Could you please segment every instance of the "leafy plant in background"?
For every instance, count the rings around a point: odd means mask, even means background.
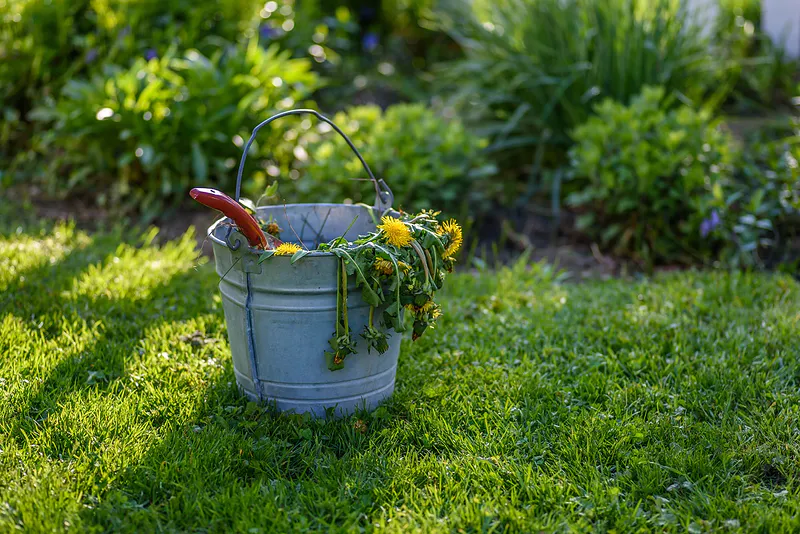
[[[715,40],[721,43],[731,58],[730,67],[735,84],[725,106],[738,112],[749,112],[790,106],[790,99],[795,94],[794,79],[798,72],[798,63],[787,57],[781,43],[773,43],[769,36],[764,34],[759,30],[761,22],[761,0],[719,0],[719,11],[715,27]]]
[[[722,191],[716,191],[715,199],[719,212],[727,214],[724,221],[712,230],[728,243],[720,256],[727,264],[737,267],[774,267],[784,262],[796,261],[800,255],[798,239],[800,223],[800,134],[796,120],[783,122],[778,128],[769,127],[751,136],[737,160],[735,177]]]
[[[0,172],[0,185],[8,185],[19,157],[18,153],[29,134],[29,129],[24,119],[37,95],[53,92],[51,85],[80,68],[73,45],[76,33],[85,29],[84,13],[88,2],[71,2],[67,0],[0,0],[0,116],[2,120],[0,127],[0,161],[2,165]]]
[[[451,212],[465,205],[477,212],[487,209],[497,191],[492,179],[496,168],[482,155],[487,141],[470,133],[459,120],[447,120],[421,104],[397,104],[383,111],[378,106],[361,106],[336,114],[333,120],[353,141],[376,175],[386,180],[395,195],[395,205],[407,211],[416,211],[433,206],[447,206]],[[321,202],[340,202],[344,199],[372,204],[374,189],[366,176],[358,159],[342,138],[324,124],[318,129],[299,131],[294,166],[305,177],[280,186],[288,199]]]
[[[372,71],[378,71],[366,79],[378,89],[385,88],[394,92],[402,100],[427,101],[433,91],[434,77],[431,72],[434,65],[442,61],[457,59],[463,56],[461,48],[447,33],[442,32],[435,13],[440,0],[382,0],[376,15],[362,34],[362,46],[365,51],[370,49],[373,59]],[[369,11],[373,3],[368,0],[354,0],[360,14]]]
[[[291,50],[294,56],[312,58],[323,70],[332,68],[341,63],[342,55],[353,52],[359,30],[358,21],[353,18],[347,7],[325,11],[318,0],[298,2],[294,0],[278,0],[264,3],[258,17],[253,21],[255,25],[252,30],[264,41],[277,42],[285,49]]]
[[[458,54],[458,47],[444,34],[436,30],[432,19],[435,0],[385,0],[378,2],[363,0],[338,1],[314,0],[298,2],[294,0],[278,0],[264,4],[257,30],[262,38],[269,38],[289,49],[298,57],[311,57],[315,62],[316,70],[333,81],[324,87],[316,97],[325,109],[342,110],[344,102],[375,102],[385,106],[400,100],[419,100],[428,98],[428,84],[423,73],[436,60]]]
[[[246,46],[230,46],[208,58],[194,49],[179,57],[168,53],[159,58],[137,60],[131,68],[108,67],[103,76],[97,75],[88,81],[69,81],[57,101],[32,112],[33,119],[54,124],[34,139],[34,150],[49,158],[48,168],[39,178],[54,193],[92,193],[100,203],[146,207],[153,215],[171,200],[182,197],[189,185],[211,184],[218,188],[229,189],[244,139],[255,124],[277,110],[291,107],[309,95],[318,85],[317,76],[311,72],[308,60],[294,59],[274,46],[264,50],[254,39]],[[260,155],[259,146],[276,142],[280,135],[265,133],[253,150]]]
[[[310,75],[309,66],[319,65],[318,71],[341,75],[356,91],[371,86],[369,70],[388,81],[401,75],[380,57],[399,48],[388,36],[406,31],[427,13],[430,1],[396,2],[387,0],[379,7],[366,2],[334,3],[316,0],[296,5],[294,1],[219,0],[200,4],[183,0],[109,2],[105,0],[22,0],[18,2],[0,0],[0,59],[0,91],[4,121],[0,130],[1,185],[10,185],[21,178],[27,181],[32,168],[37,167],[36,180],[54,195],[96,192],[100,204],[125,204],[130,206],[172,196],[189,178],[225,183],[238,147],[229,142],[232,136],[242,136],[271,108],[262,106],[266,98],[274,110],[290,96],[294,102],[317,91],[323,84]],[[257,69],[231,59],[232,55],[243,56],[246,43],[257,39],[264,47],[281,45],[312,61],[305,61],[301,74],[283,54],[267,69],[264,63],[277,54],[273,47]],[[271,146],[284,169],[288,150],[273,136]],[[258,184],[265,185],[265,172],[257,172]],[[388,90],[388,102],[397,99],[395,90]],[[286,82],[283,87],[273,87],[274,80]],[[336,107],[347,101],[339,97]],[[156,211],[162,203],[150,204]]]
[[[789,58],[781,45],[774,44],[767,35],[760,34],[755,38],[759,41],[758,56],[742,60],[737,67],[741,73],[733,94],[734,104],[745,110],[754,108],[762,110],[787,110],[792,108],[792,98],[797,95],[796,78],[799,72],[797,62]]]
[[[68,0],[0,0],[0,105],[7,109],[12,109],[22,116],[28,111],[32,94],[59,79],[74,72],[80,68],[76,60],[78,53],[74,44],[79,34],[90,29],[90,25],[86,23],[85,17],[89,2],[72,2]]]
[[[71,79],[101,75],[108,65],[117,65],[125,69],[141,58],[151,59],[165,54],[172,47],[180,52],[192,48],[208,54],[241,38],[247,22],[257,15],[261,2],[253,0],[218,0],[198,3],[187,0],[161,0],[157,2],[130,0],[119,2],[104,0],[0,0],[0,108],[4,121],[0,135],[0,160],[4,162],[0,184],[10,185],[18,169],[24,172],[32,159],[27,150],[32,132],[46,128],[46,124],[29,120],[29,111],[50,99],[58,99],[63,86]]]
[[[220,0],[199,3],[188,0],[134,1],[115,2],[103,0],[0,0],[0,60],[0,91],[5,106],[13,107],[24,115],[40,90],[53,97],[67,80],[78,75],[101,71],[104,64],[111,63],[127,67],[139,57],[162,55],[173,45],[180,50],[192,48],[210,55],[219,45],[238,41],[248,22],[256,16],[261,2],[254,0]]]
[[[726,43],[735,49],[734,53],[740,57],[750,56],[756,43],[755,38],[758,34],[761,22],[761,0],[717,0],[717,14],[713,27],[714,37],[717,41]]]
[[[697,112],[687,106],[672,107],[664,87],[645,87],[640,95],[634,97],[629,106],[607,99],[594,108],[596,115],[572,132],[576,143],[570,153],[572,178],[567,203],[579,210],[578,228],[616,254],[650,265],[669,262],[692,263],[710,258],[719,240],[712,227],[718,225],[722,214],[715,212],[714,193],[719,196],[731,170],[730,138],[715,125],[706,111]]]
[[[454,94],[453,102],[472,116],[482,117],[483,131],[493,137],[492,150],[501,150],[511,157],[509,164],[517,168],[531,163],[535,149],[542,142],[565,147],[571,144],[569,133],[589,117],[594,103],[606,97],[626,104],[647,85],[662,85],[667,93],[680,95],[681,100],[699,102],[717,88],[724,67],[711,47],[711,42],[689,15],[684,2],[669,0],[502,0],[497,2],[451,3],[443,7],[443,24],[465,50],[465,59],[446,64],[443,74]]]

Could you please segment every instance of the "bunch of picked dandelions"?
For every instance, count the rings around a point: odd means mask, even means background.
[[[441,309],[434,299],[435,292],[441,289],[447,273],[452,271],[456,255],[463,243],[462,229],[454,219],[441,223],[437,220],[438,212],[424,210],[416,216],[401,213],[399,217],[383,216],[375,231],[350,242],[341,237],[319,245],[318,250],[332,253],[340,259],[337,294],[337,317],[335,331],[330,341],[331,351],[325,353],[329,369],[343,368],[345,357],[357,351],[349,325],[347,310],[347,276],[354,276],[364,301],[370,306],[369,321],[361,335],[369,348],[383,354],[388,348],[389,329],[402,332],[412,328],[412,338],[416,341],[441,315]],[[277,247],[272,255],[292,255],[295,260],[308,253],[293,243],[284,243]],[[379,318],[374,316],[377,309],[383,310]]]

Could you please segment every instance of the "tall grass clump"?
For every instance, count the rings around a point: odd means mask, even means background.
[[[444,65],[444,79],[453,82],[453,102],[464,112],[476,113],[494,140],[492,149],[506,151],[530,163],[533,148],[543,141],[560,145],[570,145],[569,132],[586,120],[596,102],[609,97],[626,105],[646,85],[663,86],[668,94],[676,94],[679,100],[696,103],[723,89],[717,89],[723,69],[721,56],[714,53],[709,35],[700,28],[699,19],[678,0],[501,0],[494,2],[479,2],[470,6],[452,3],[442,9],[442,24],[465,50],[466,58]]]

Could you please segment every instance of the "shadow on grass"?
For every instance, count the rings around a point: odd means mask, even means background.
[[[75,393],[92,387],[108,393],[118,391],[117,382],[127,375],[127,367],[137,355],[138,346],[146,331],[172,322],[188,320],[206,311],[200,308],[181,306],[180,301],[201,279],[192,269],[176,269],[163,275],[154,285],[145,288],[133,298],[118,298],[108,290],[91,293],[73,292],[82,277],[91,280],[91,272],[114,263],[124,235],[118,233],[98,235],[82,246],[75,247],[54,263],[47,262],[24,272],[6,288],[0,301],[0,308],[19,320],[32,332],[37,332],[55,349],[48,354],[34,353],[26,355],[29,362],[24,372],[28,377],[45,376],[32,380],[17,400],[11,399],[13,410],[10,417],[2,424],[21,444],[44,430],[43,423],[60,409],[60,405]],[[70,449],[69,439],[52,441],[45,452],[53,458]],[[81,333],[87,334],[85,344],[74,338]],[[46,371],[34,369],[40,364]]]

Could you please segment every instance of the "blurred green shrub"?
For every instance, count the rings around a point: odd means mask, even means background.
[[[436,29],[433,19],[434,0],[383,0],[379,2],[364,0],[333,1],[329,0],[280,0],[265,4],[256,29],[260,35],[280,43],[282,47],[292,50],[296,57],[312,57],[317,71],[331,80],[316,97],[325,109],[339,110],[346,107],[345,103],[376,102],[384,106],[402,100],[426,100],[429,96],[429,78],[424,73],[434,62],[445,57],[452,58],[460,53],[457,45],[445,34]]]
[[[725,42],[737,48],[737,55],[745,56],[749,55],[752,48],[755,43],[754,38],[758,33],[761,22],[761,0],[717,0],[717,15],[713,29],[715,39],[721,42]]]
[[[54,80],[73,72],[76,68],[75,62],[78,54],[74,44],[80,33],[92,29],[85,21],[86,10],[89,5],[88,1],[53,0],[48,2],[41,0],[0,0],[0,105],[7,109],[13,109],[22,114],[26,111],[31,94]]]
[[[256,28],[261,38],[280,43],[283,48],[291,50],[295,56],[312,58],[324,69],[332,68],[341,63],[341,55],[359,51],[358,36],[360,29],[359,21],[346,6],[331,7],[326,9],[319,0],[311,0],[299,2],[292,0],[281,0],[265,3],[256,22]]]
[[[71,79],[101,75],[106,65],[118,65],[126,69],[140,58],[160,57],[172,48],[181,51],[195,48],[208,55],[224,46],[239,39],[264,3],[256,0],[212,0],[204,2],[179,0],[0,0],[0,115],[4,120],[0,133],[0,159],[3,163],[0,173],[0,184],[13,183],[17,169],[24,173],[31,133],[45,125],[28,121],[29,111],[47,99],[58,98],[63,86]]]
[[[448,64],[442,76],[450,82],[454,103],[471,117],[478,113],[485,131],[493,137],[492,150],[502,150],[512,157],[510,165],[516,168],[531,163],[535,147],[543,141],[564,146],[572,144],[568,134],[589,117],[594,103],[606,97],[626,104],[647,85],[663,85],[667,93],[680,95],[682,100],[700,101],[716,89],[723,66],[703,31],[689,15],[685,2],[670,0],[504,0],[471,3],[453,2],[443,10],[444,25],[465,50],[465,59]]]
[[[53,94],[55,82],[74,73],[84,61],[76,61],[78,56],[73,44],[77,33],[88,28],[84,16],[88,1],[53,0],[48,2],[41,0],[0,0],[0,121],[0,186],[9,184],[23,145],[29,135],[29,128],[24,118],[31,108],[36,97],[42,94]]]
[[[796,261],[800,255],[800,177],[800,128],[795,120],[785,121],[777,128],[769,127],[758,132],[749,139],[737,159],[735,176],[722,192],[716,191],[715,200],[719,213],[725,213],[724,222],[711,230],[724,240],[728,244],[722,252],[722,258],[727,264],[738,267],[774,267],[785,262]]]
[[[714,30],[717,42],[721,43],[730,58],[730,69],[732,81],[732,91],[724,107],[739,113],[791,107],[790,100],[796,93],[795,79],[799,72],[797,62],[790,59],[786,54],[781,43],[773,43],[769,36],[764,34],[759,30],[761,23],[761,0],[719,0],[719,11]]]
[[[626,106],[608,98],[595,107],[596,115],[572,132],[576,143],[570,152],[573,177],[567,202],[582,213],[577,220],[578,228],[616,254],[650,265],[671,262],[692,263],[710,258],[719,239],[710,226],[717,226],[724,214],[715,211],[714,194],[722,195],[722,186],[731,174],[730,138],[718,128],[706,111],[697,112],[686,105],[671,109],[663,87],[647,87]]]
[[[249,44],[220,49],[209,58],[194,49],[174,58],[171,53],[147,61],[141,57],[129,68],[107,66],[103,75],[94,75],[90,81],[74,80],[68,82],[57,100],[32,112],[32,119],[53,124],[34,138],[33,147],[49,165],[40,178],[51,194],[90,194],[101,203],[142,208],[155,212],[174,199],[183,197],[188,187],[207,183],[230,192],[243,143],[255,124],[277,110],[289,108],[307,97],[319,84],[306,59],[289,59],[289,52],[279,52],[277,45],[265,50],[253,39]],[[277,141],[279,133],[265,133],[259,140],[261,146]],[[253,165],[257,165],[260,149],[254,144]]]
[[[378,106],[359,106],[337,114],[332,119],[352,140],[378,178],[384,178],[395,195],[394,206],[411,212],[426,208],[455,212],[463,208],[478,212],[488,209],[497,192],[493,177],[496,170],[483,154],[486,141],[470,133],[459,120],[447,120],[421,104],[400,104],[389,107],[384,113]],[[281,194],[292,200],[311,202],[341,202],[346,199],[373,204],[375,192],[371,182],[362,180],[368,178],[357,158],[341,137],[325,125],[299,134],[294,154],[297,179],[281,186]]]
[[[571,151],[571,179],[567,202],[578,211],[577,227],[614,253],[651,265],[671,262],[717,264],[739,268],[771,268],[799,260],[800,251],[800,129],[795,121],[783,121],[775,128],[762,129],[734,151],[730,137],[719,129],[706,112],[694,112],[689,107],[667,110],[663,88],[647,88],[626,107],[607,99],[596,108],[597,115],[574,131],[576,144]]]
[[[62,84],[74,76],[100,70],[106,62],[128,67],[137,58],[164,54],[172,45],[181,50],[192,48],[208,54],[224,43],[236,42],[257,14],[262,2],[254,0],[215,0],[204,2],[185,0],[0,0],[0,92],[4,106],[27,111],[21,100],[33,97],[37,91],[44,91],[46,95],[54,95]]]

